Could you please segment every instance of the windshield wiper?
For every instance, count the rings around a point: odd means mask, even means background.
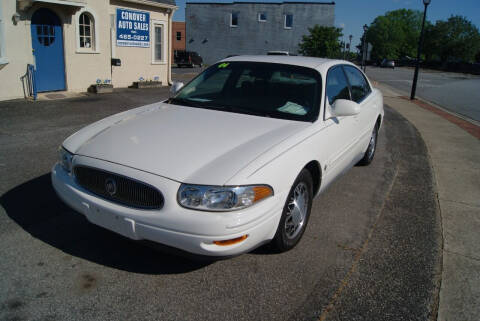
[[[172,103],[173,104],[186,106],[193,107],[208,109],[223,111],[227,111],[226,107],[225,107],[221,105],[213,105],[206,103],[192,100],[183,98],[172,98],[168,100],[168,103]]]
[[[261,111],[253,110],[246,108],[245,108],[238,106],[228,106],[226,107],[228,111],[235,112],[252,115],[267,117],[271,117],[271,115],[269,113]]]
[[[195,107],[200,107],[200,104],[197,103],[188,99],[178,98],[170,98],[168,101],[168,103],[177,105],[181,105]]]
[[[253,110],[238,106],[226,105],[213,105],[209,102],[205,103],[200,102],[182,98],[169,98],[168,103],[179,105],[208,109],[222,111],[239,113],[259,116],[268,117],[272,117],[269,113]]]

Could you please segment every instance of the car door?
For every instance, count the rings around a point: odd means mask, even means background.
[[[351,97],[353,101],[357,102],[360,106],[360,113],[352,118],[355,120],[355,134],[357,140],[355,144],[357,157],[363,156],[363,155],[368,145],[376,119],[376,102],[372,94],[372,90],[366,78],[360,70],[353,66],[345,65],[343,67],[350,87]]]
[[[350,88],[345,74],[341,65],[330,68],[327,74],[325,89],[325,97],[324,120],[325,123],[324,138],[328,142],[324,145],[326,149],[327,157],[324,167],[324,174],[328,184],[336,177],[344,171],[352,166],[353,160],[356,156],[354,152],[354,145],[356,141],[355,133],[356,129],[356,121],[353,116],[342,116],[340,117],[334,116],[335,110],[333,106],[337,99],[351,99]]]

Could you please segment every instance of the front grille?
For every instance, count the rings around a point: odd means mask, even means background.
[[[83,166],[75,166],[74,173],[78,184],[87,190],[105,199],[128,206],[136,208],[149,209],[159,209],[163,207],[164,199],[161,193],[153,187],[144,183],[126,177],[101,170]]]

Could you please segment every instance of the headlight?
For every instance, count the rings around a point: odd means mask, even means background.
[[[72,166],[72,160],[73,154],[72,154],[66,150],[61,146],[58,149],[58,161],[65,170],[66,171],[69,173],[71,172]]]
[[[229,187],[219,186],[191,185],[182,184],[179,189],[177,197],[180,205],[187,208],[211,211],[229,211],[241,209],[248,207],[260,201],[273,195],[273,189],[266,185],[236,186]]]

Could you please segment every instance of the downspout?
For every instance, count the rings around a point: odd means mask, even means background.
[[[171,77],[172,77],[171,71],[172,65],[172,53],[171,55],[172,47],[172,23],[173,15],[175,11],[175,9],[171,9],[169,13],[168,22],[168,32],[169,36],[168,47],[168,55],[167,53],[168,58],[168,62],[167,66],[168,70],[168,85],[172,85],[172,81]]]

